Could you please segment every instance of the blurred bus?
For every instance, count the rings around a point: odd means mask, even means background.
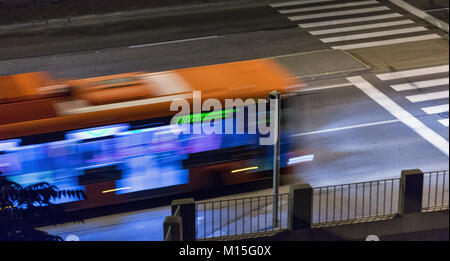
[[[187,134],[173,131],[169,124],[176,111],[170,111],[170,103],[178,97],[187,100],[192,108],[192,91],[201,91],[202,99],[215,98],[222,102],[226,99],[266,98],[271,91],[277,90],[284,94],[299,87],[299,83],[280,65],[272,60],[260,59],[153,73],[138,72],[82,79],[55,80],[46,72],[27,73],[0,77],[0,171],[10,179],[22,185],[28,185],[40,182],[47,182],[61,189],[82,189],[87,196],[86,200],[61,199],[54,202],[64,204],[70,209],[82,209],[131,201],[251,182],[272,178],[273,146],[260,146],[258,140],[261,133],[245,134]],[[243,107],[224,108],[219,112],[203,112],[180,116],[180,120],[187,120],[191,128],[195,128],[204,117],[213,117],[215,121],[234,121],[239,110],[246,110]],[[281,133],[281,174],[292,171],[288,161],[297,153],[291,149],[286,133]],[[245,120],[246,126],[257,123]]]

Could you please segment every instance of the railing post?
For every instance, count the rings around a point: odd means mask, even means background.
[[[298,184],[290,186],[290,191],[289,195],[292,201],[290,208],[290,220],[289,229],[292,230],[307,229],[311,228],[312,222],[312,217],[313,195],[313,191],[312,187],[308,184]]]
[[[423,172],[419,169],[413,169],[409,170],[403,170],[401,173],[400,187],[399,200],[399,214],[401,215],[421,212],[422,207],[423,187],[423,180],[424,176]]]
[[[183,241],[183,237],[182,235],[183,231],[182,226],[182,218],[179,216],[166,216],[166,217],[163,224],[164,238],[165,241]]]
[[[274,141],[273,148],[274,146],[273,165],[273,216],[272,227],[274,228],[279,226],[278,214],[279,208],[279,194],[280,172],[280,139],[281,117],[281,95],[278,91],[274,91],[270,93],[271,99],[275,99],[276,102],[274,106],[273,111],[275,111],[275,122],[270,124],[275,124],[274,129]],[[272,107],[271,112],[272,114]]]
[[[182,220],[182,225],[183,231],[182,237],[184,241],[195,241],[196,224],[195,201],[193,198],[186,198],[184,199],[172,200],[171,207],[172,215],[174,215],[178,206],[180,207],[178,213]]]

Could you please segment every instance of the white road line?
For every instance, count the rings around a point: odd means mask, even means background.
[[[353,44],[337,46],[332,46],[333,49],[347,50],[352,49],[371,47],[386,45],[401,43],[417,41],[418,41],[441,38],[439,35],[435,34],[428,34],[430,35],[426,35],[409,37],[398,38],[394,39],[377,41],[361,43],[357,44]]]
[[[421,10],[401,0],[388,0],[391,2],[402,8],[415,15],[423,19],[441,29],[446,31],[448,34],[449,30],[449,25],[446,23]]]
[[[278,10],[282,14],[287,14],[301,12],[330,9],[336,8],[340,8],[358,6],[374,4],[378,4],[379,2],[375,0],[368,0],[370,1],[365,1],[353,2],[337,4],[319,6],[290,9]]]
[[[429,13],[428,12],[440,11],[445,10],[449,10],[448,6],[447,8],[441,8],[426,10],[425,12]]]
[[[379,6],[381,7],[364,8],[360,9],[348,10],[341,11],[327,12],[315,14],[304,15],[292,16],[288,17],[291,21],[295,21],[302,20],[318,18],[328,18],[336,16],[350,15],[357,14],[373,12],[390,10],[389,8],[384,6]]]
[[[308,32],[312,35],[319,35],[330,34],[346,32],[364,30],[378,28],[389,27],[401,25],[412,24],[414,23],[414,21],[407,19],[409,20],[403,20],[390,22],[380,23],[371,24],[355,26],[343,27],[331,29],[319,30],[314,31],[310,31]]]
[[[313,161],[314,159],[314,154],[308,154],[310,155],[298,156],[300,157],[289,158],[289,159],[287,164],[289,165],[301,163],[306,162]]]
[[[140,48],[150,46],[154,46],[168,44],[185,42],[192,41],[202,40],[211,39],[219,37],[220,36],[216,35],[214,36],[209,36],[203,37],[193,38],[178,40],[162,42],[145,44],[129,46],[129,48]]]
[[[305,0],[303,1],[292,1],[277,3],[270,4],[271,7],[275,8],[288,6],[297,5],[301,5],[317,3],[326,2],[331,2],[335,0]]]
[[[441,73],[448,72],[449,70],[449,65],[442,65],[444,66],[429,67],[425,68],[408,70],[402,71],[385,73],[376,75],[380,80],[385,81],[398,79],[411,77],[420,76],[431,74]]]
[[[443,120],[438,120],[438,122],[447,127],[449,126],[449,119],[441,119]]]
[[[448,112],[449,110],[449,104],[443,104],[445,105],[440,105],[427,107],[421,108],[425,113],[430,114],[435,114],[439,113]]]
[[[337,20],[325,21],[308,23],[298,24],[301,28],[308,28],[326,26],[336,25],[343,24],[358,22],[372,21],[385,19],[402,17],[402,15],[398,13],[392,13],[390,14],[378,15],[355,18],[339,19]]]
[[[387,96],[372,85],[359,75],[354,77],[348,77],[347,79],[381,106],[414,131],[446,155],[449,156],[449,142],[439,135],[416,118],[401,107]]]
[[[421,81],[409,83],[395,84],[390,86],[396,91],[400,91],[411,90],[421,88],[426,88],[444,85],[448,85],[449,83],[449,78],[447,77],[448,78],[444,78],[429,80]]]
[[[303,92],[314,91],[326,89],[329,89],[342,87],[353,86],[351,83],[341,83],[343,84],[330,85],[314,87],[304,88],[297,91],[295,91],[295,93],[299,93]]]
[[[419,102],[434,100],[448,98],[449,96],[449,90],[445,91],[436,92],[421,94],[408,96],[404,97],[407,98],[409,101],[414,103]]]
[[[354,40],[371,38],[387,36],[400,34],[404,34],[416,32],[426,31],[428,30],[424,27],[418,26],[420,27],[415,27],[400,29],[381,31],[369,33],[364,33],[351,35],[332,37],[325,38],[321,38],[320,40],[325,43]]]
[[[330,132],[334,132],[338,131],[351,129],[365,127],[380,125],[388,124],[398,122],[400,122],[400,120],[388,120],[386,121],[381,121],[363,124],[354,125],[336,128],[322,130],[307,132],[295,134],[291,135],[291,137],[296,137],[309,135],[326,133]]]

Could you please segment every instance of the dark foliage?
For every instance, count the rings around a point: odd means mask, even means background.
[[[74,222],[84,222],[80,218],[67,212],[62,206],[51,203],[52,200],[66,196],[81,199],[85,198],[84,192],[79,190],[60,190],[55,186],[44,182],[24,187],[7,179],[6,177],[2,176],[0,171],[0,241],[63,241],[61,237],[48,234],[47,232],[41,231],[36,228],[42,225],[44,220],[46,225],[55,225],[60,223],[69,221]]]

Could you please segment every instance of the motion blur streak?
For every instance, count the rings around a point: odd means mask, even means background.
[[[244,172],[242,171],[253,170],[258,169],[258,168],[256,165],[255,167],[251,167],[239,169],[233,170],[232,169],[231,173]]]
[[[268,135],[248,129],[261,123],[265,125],[270,113],[264,105],[253,112],[258,117],[251,117],[250,112],[244,113],[244,133],[238,133],[236,114],[248,105],[232,105],[219,112],[206,111],[192,114],[190,110],[180,115],[180,119],[188,119],[186,127],[199,130],[204,119],[214,120],[214,126],[233,126],[232,133],[222,134],[224,130],[210,134],[205,131],[198,133],[173,131],[171,120],[176,111],[171,110],[172,101],[183,98],[187,106],[195,106],[197,102],[191,93],[200,92],[202,100],[213,99],[226,106],[227,99],[265,99],[274,89],[286,95],[302,86],[280,63],[270,59],[258,59],[158,72],[136,72],[81,79],[55,80],[47,73],[31,73],[0,77],[0,171],[11,180],[23,185],[47,181],[61,189],[77,189],[86,191],[87,200],[63,198],[54,201],[72,210],[84,209],[133,201],[259,181],[271,178],[272,161],[271,146],[262,146],[258,141]],[[289,135],[281,132],[281,174],[293,173],[293,168],[287,164],[287,159],[296,153],[292,150]],[[244,175],[229,175],[246,171]]]
[[[314,156],[312,153],[311,155],[307,155],[298,157],[290,158],[288,161],[288,165],[299,163],[306,162],[314,160]]]
[[[113,192],[121,190],[131,189],[131,187],[126,187],[122,188],[113,189],[102,191],[102,193],[106,193]]]

